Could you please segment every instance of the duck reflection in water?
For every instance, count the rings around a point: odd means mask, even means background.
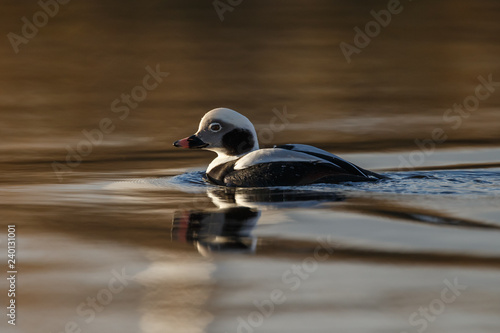
[[[252,235],[252,231],[260,218],[262,209],[276,208],[307,207],[316,206],[323,202],[342,201],[344,197],[335,193],[322,193],[306,191],[261,188],[257,189],[243,189],[226,188],[207,191],[208,195],[217,208],[198,210],[181,210],[174,213],[172,232],[172,240],[190,243],[196,247],[200,254],[207,256],[214,252],[255,253],[258,238]]]

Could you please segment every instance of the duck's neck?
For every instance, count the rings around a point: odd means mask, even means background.
[[[207,169],[206,173],[208,173],[214,168],[219,165],[238,159],[243,156],[251,152],[259,149],[257,145],[253,147],[253,149],[249,151],[239,155],[229,155],[221,151],[215,151],[218,155],[209,165]]]

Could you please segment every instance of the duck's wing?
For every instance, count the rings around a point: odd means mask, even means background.
[[[276,163],[326,163],[339,168],[339,171],[346,171],[334,163],[323,158],[299,151],[295,151],[287,149],[281,149],[278,147],[273,148],[267,148],[256,150],[245,155],[236,161],[234,165],[234,170],[241,170],[261,164]]]
[[[225,171],[219,184],[229,186],[247,187],[286,186],[303,185],[317,183],[337,183],[347,181],[368,181],[378,179],[368,176],[360,170],[355,172],[349,170],[337,164],[335,161],[311,154],[289,149],[275,148],[268,148],[251,152],[234,162],[230,167],[225,166]]]
[[[301,144],[286,144],[284,145],[274,146],[275,149],[285,149],[293,152],[297,152],[309,155],[329,162],[336,165],[343,170],[351,175],[355,175],[372,179],[381,179],[386,177],[364,169],[356,165],[337,156],[326,151],[313,146]]]

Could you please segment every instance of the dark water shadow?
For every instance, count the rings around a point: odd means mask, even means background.
[[[210,256],[220,253],[251,254],[256,256],[292,258],[296,257],[313,256],[318,252],[318,246],[328,254],[328,260],[354,260],[366,262],[380,262],[396,264],[414,264],[458,266],[479,266],[496,267],[500,266],[500,256],[486,256],[464,253],[455,253],[420,250],[390,250],[335,242],[328,238],[318,238],[316,242],[308,240],[298,240],[279,237],[257,237],[251,234],[258,223],[262,209],[280,209],[313,207],[330,210],[342,209],[361,214],[389,218],[402,223],[416,223],[447,228],[457,228],[499,231],[500,227],[482,222],[446,216],[443,212],[402,205],[380,199],[376,200],[351,197],[340,192],[321,192],[278,189],[217,189],[206,192],[218,208],[206,209],[180,210],[175,212],[172,227],[172,241],[192,244],[201,255]],[[349,200],[349,205],[342,204]]]
[[[256,226],[261,214],[259,206],[278,208],[295,207],[307,207],[316,206],[322,203],[340,201],[344,200],[345,196],[334,193],[316,193],[307,191],[268,189],[251,189],[242,191],[228,188],[208,191],[208,195],[219,209],[193,210],[181,210],[174,213],[172,229],[172,240],[190,243],[194,244],[203,255],[212,252],[232,252],[255,253],[257,239],[251,235],[252,229]],[[249,203],[252,207],[244,206]],[[237,201],[244,201],[243,205]]]

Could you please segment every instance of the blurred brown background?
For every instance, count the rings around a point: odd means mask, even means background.
[[[21,33],[23,15],[29,19],[42,8],[35,2],[3,1],[0,28],[5,37],[0,50],[0,119],[2,126],[1,161],[42,161],[65,160],[65,145],[75,145],[83,138],[81,130],[97,128],[100,119],[110,117],[117,127],[85,161],[98,161],[106,157],[134,158],[137,154],[148,157],[162,158],[172,150],[171,142],[194,131],[201,116],[213,107],[226,106],[244,113],[260,128],[268,126],[274,108],[286,106],[289,113],[296,115],[289,127],[274,136],[273,143],[298,142],[311,143],[336,151],[414,149],[414,138],[427,138],[436,126],[447,126],[449,138],[447,145],[489,145],[498,143],[500,93],[495,93],[455,131],[442,121],[443,112],[475,91],[478,75],[493,74],[494,80],[500,81],[500,35],[498,27],[500,3],[496,1],[402,1],[402,12],[392,16],[390,23],[348,64],[339,47],[340,42],[353,43],[355,25],[364,30],[365,24],[374,19],[369,12],[387,9],[387,1],[245,1],[226,13],[222,23],[211,2],[189,1],[72,1],[60,7],[58,12],[16,55],[7,37],[8,32]],[[111,110],[110,103],[142,82],[148,65],[153,67],[157,64],[171,75],[122,121]]]

